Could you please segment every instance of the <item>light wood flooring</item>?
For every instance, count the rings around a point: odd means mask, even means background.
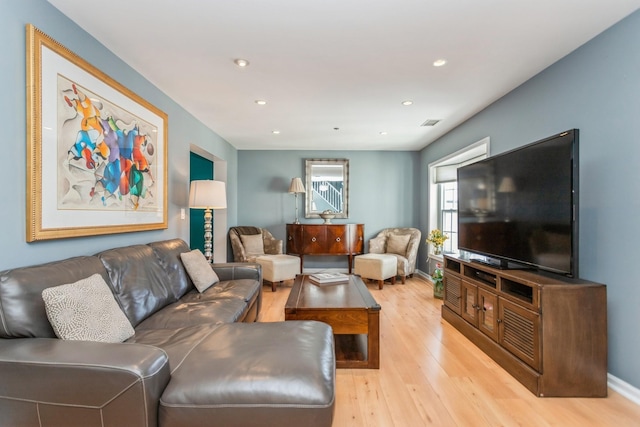
[[[498,426],[565,427],[640,426],[640,407],[610,389],[608,398],[537,398],[445,321],[441,319],[440,308],[443,301],[433,298],[431,283],[416,277],[403,284],[385,284],[383,290],[379,290],[375,282],[366,282],[370,291],[382,308],[380,319],[380,370],[338,369],[336,375],[336,408],[333,427],[386,426],[406,427],[427,426],[494,427]],[[272,292],[269,286],[264,286],[262,311],[259,320],[264,322],[284,320],[284,306],[294,281],[287,281]]]

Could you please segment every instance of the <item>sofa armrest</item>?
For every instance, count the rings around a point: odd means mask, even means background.
[[[159,399],[170,379],[168,356],[163,350],[152,346],[129,343],[104,343],[80,341],[67,341],[49,338],[27,338],[23,339],[0,339],[0,410],[7,425],[31,425],[31,420],[40,420],[42,425],[82,424],[86,426],[113,425],[142,426],[157,425],[157,415]]]
[[[222,281],[244,279],[252,279],[262,283],[262,272],[261,265],[257,263],[218,263],[211,266],[221,280]]]

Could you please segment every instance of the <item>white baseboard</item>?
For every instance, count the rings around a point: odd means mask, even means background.
[[[616,377],[611,374],[607,374],[608,378],[608,386],[613,390],[620,394],[624,397],[630,400],[635,404],[640,405],[640,389],[637,388]]]
[[[415,272],[415,274],[421,277],[426,280],[431,280],[431,276],[428,274],[418,269],[416,269]]]

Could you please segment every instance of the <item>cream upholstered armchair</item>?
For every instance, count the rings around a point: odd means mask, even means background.
[[[421,238],[421,231],[415,228],[388,228],[383,230],[374,238],[369,241],[369,253],[373,253],[393,255],[397,258],[397,275],[400,276],[403,284],[405,283],[407,277],[411,277],[416,269],[417,254]]]
[[[262,276],[264,280],[270,282],[272,286],[272,291],[276,291],[276,284],[285,280],[294,279],[300,270],[300,258],[293,256],[283,254],[283,241],[275,238],[267,229],[256,227],[246,226],[230,227],[229,235],[235,262],[254,262],[260,264],[262,268]]]
[[[283,241],[275,238],[267,229],[250,226],[239,226],[229,228],[229,236],[234,256],[234,262],[256,262],[256,258],[261,255],[269,254],[274,255],[283,253]]]

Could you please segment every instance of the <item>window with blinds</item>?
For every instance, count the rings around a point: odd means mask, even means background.
[[[437,228],[443,231],[449,238],[445,243],[443,249],[444,253],[458,253],[458,202],[457,179],[457,169],[462,166],[467,165],[486,158],[489,152],[489,138],[487,137],[455,153],[429,165],[430,184],[429,223],[429,230]]]

